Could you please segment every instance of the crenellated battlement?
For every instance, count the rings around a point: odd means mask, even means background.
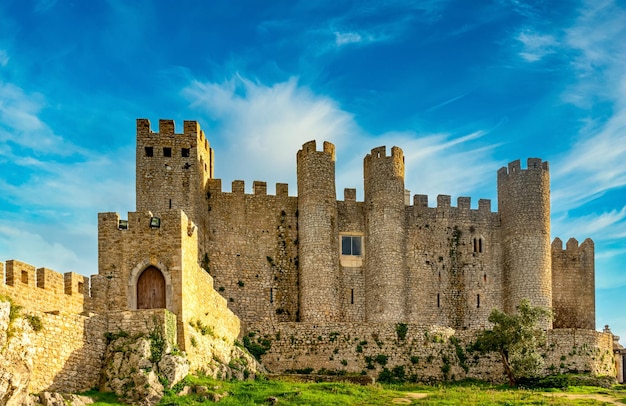
[[[549,171],[549,163],[539,158],[527,158],[527,169],[521,169],[521,163],[520,159],[510,162],[507,167],[503,167],[499,169],[497,173],[499,179],[506,176],[524,172],[529,171],[533,171],[537,170],[544,171]]]
[[[552,276],[554,322],[554,328],[569,327],[591,329],[595,328],[595,285],[594,244],[592,240],[587,237],[581,245],[574,237],[568,240],[564,250],[562,240],[556,237],[551,244]]]
[[[403,151],[400,147],[394,146],[391,149],[391,155],[389,156],[386,155],[386,146],[378,146],[380,147],[372,148],[370,154],[366,155],[366,159],[388,158],[392,158],[398,160],[402,160],[404,163],[404,158]]]
[[[417,194],[413,196],[413,206],[416,210],[425,209],[457,209],[464,212],[474,212],[482,214],[489,214],[493,213],[491,210],[491,199],[479,199],[477,209],[471,209],[471,197],[458,197],[456,206],[451,205],[451,195],[438,195],[436,199],[437,203],[435,207],[429,207],[428,204],[429,199],[428,195]]]
[[[222,179],[210,179],[207,183],[207,187],[209,195],[217,194],[221,193],[226,194],[255,196],[264,196],[287,197],[289,193],[289,186],[285,183],[275,183],[275,194],[273,195],[267,193],[267,182],[255,180],[252,186],[252,193],[245,193],[245,182],[242,180],[234,180],[231,184],[231,192],[224,191],[222,187]]]
[[[323,150],[318,152],[315,139],[310,141],[303,144],[302,149],[298,151],[297,155],[297,159],[303,158],[311,154],[324,154],[329,156],[333,162],[336,158],[335,145],[327,141],[323,141]]]
[[[7,260],[6,264],[0,261],[0,293],[8,296],[29,310],[48,312],[56,312],[61,311],[71,313],[81,313],[90,308],[90,281],[88,277],[72,272],[60,273],[48,268],[37,268],[32,265],[16,260]]]
[[[205,134],[197,121],[187,120],[183,122],[183,133],[176,133],[174,121],[169,119],[160,119],[158,125],[158,132],[152,131],[151,124],[149,119],[136,119],[136,126],[137,136],[189,136],[198,137],[203,143],[206,139]]]
[[[565,249],[563,249],[563,243],[560,238],[556,237],[553,241],[551,245],[553,255],[562,255],[566,256],[572,260],[580,260],[581,254],[588,254],[593,255],[595,250],[595,245],[593,241],[589,238],[585,239],[582,244],[579,245],[579,242],[574,238],[569,239],[566,244]]]

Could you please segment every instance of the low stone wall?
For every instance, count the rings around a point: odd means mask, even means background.
[[[177,318],[173,313],[165,309],[147,309],[145,310],[113,311],[106,313],[107,324],[105,331],[112,334],[143,335],[148,335],[156,331],[160,333],[172,344],[177,344]]]
[[[579,329],[555,329],[549,331],[548,337],[547,355],[545,361],[546,368],[549,373],[584,372],[596,375],[616,376],[615,362],[613,350],[613,335],[608,333]]]
[[[42,391],[55,391],[74,392],[87,390],[97,386],[101,365],[101,361],[106,345],[104,334],[106,330],[106,320],[102,315],[50,314],[38,312],[26,311],[24,313],[40,317],[42,328],[39,332],[32,332],[31,339],[34,350],[33,367],[29,388],[30,392],[35,393]]]
[[[494,382],[507,381],[498,354],[483,354],[472,350],[471,344],[475,340],[476,330],[456,330],[439,326],[425,326],[409,324],[305,323],[280,323],[272,325],[260,323],[247,325],[245,339],[267,352],[260,359],[269,372],[275,373],[329,370],[363,374],[377,378],[385,368],[397,376],[425,382],[471,378]],[[548,346],[541,350],[545,355],[546,374],[562,372],[587,372],[597,375],[611,375],[614,363],[609,335],[588,330],[551,330],[548,335]],[[550,367],[555,364],[557,369]]]

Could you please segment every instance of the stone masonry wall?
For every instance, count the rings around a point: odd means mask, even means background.
[[[54,271],[47,268],[37,268],[31,265],[15,260],[8,260],[5,267],[4,263],[0,262],[0,295],[6,295],[12,298],[15,302],[32,310],[44,312],[56,312],[61,311],[73,313],[81,313],[92,309],[89,286],[89,278],[72,272],[63,274]]]
[[[504,310],[512,313],[523,299],[528,299],[532,305],[552,308],[552,285],[550,235],[550,187],[548,163],[535,158],[528,158],[527,169],[522,169],[519,160],[510,163],[507,168],[501,168],[498,172],[498,208],[501,219],[503,252],[504,296]],[[546,321],[546,328],[551,328],[551,322]]]
[[[107,326],[105,316],[92,314],[85,315],[62,313],[47,313],[25,310],[29,314],[39,316],[42,322],[42,330],[32,334],[32,344],[35,350],[31,380],[29,388],[31,393],[37,393],[41,391],[53,391],[76,392],[88,390],[96,386],[98,381],[101,365],[101,361],[106,345],[105,334]]]
[[[341,290],[339,268],[339,247],[337,223],[337,210],[335,180],[335,146],[325,141],[322,151],[317,151],[315,140],[304,144],[297,154],[298,202],[299,215],[298,220],[300,302],[300,320],[308,322],[321,321],[338,321],[342,319],[341,303],[338,299]]]
[[[397,147],[392,147],[390,156],[386,156],[386,148],[382,146],[371,150],[364,160],[364,175],[365,225],[365,244],[367,251],[365,258],[366,320],[372,322],[390,322],[406,320],[406,234],[404,190],[404,158],[402,150]]]
[[[220,179],[209,181],[209,194],[207,216],[210,225],[208,243],[204,249],[207,253],[206,265],[214,279],[215,289],[228,301],[228,305],[244,322],[262,320],[266,322],[295,321],[298,317],[298,213],[297,198],[289,197],[287,184],[276,184],[276,195],[266,195],[265,183],[255,182],[253,195],[244,193],[244,181],[233,181],[232,192],[222,192]]]
[[[407,379],[430,382],[471,378],[497,382],[502,382],[506,379],[499,358],[467,350],[473,335],[468,331],[456,331],[447,327],[386,323],[281,323],[272,327],[259,324],[249,324],[246,333],[251,340],[268,340],[271,346],[261,360],[269,371],[274,373],[302,371],[308,369],[322,373],[326,370],[365,374],[377,379],[383,368],[400,373]]]
[[[384,368],[410,379],[428,382],[471,378],[495,382],[505,382],[506,378],[499,357],[495,354],[481,354],[470,349],[478,330],[455,330],[448,327],[385,323],[282,323],[272,326],[256,323],[248,326],[245,334],[253,341],[269,343],[266,354],[262,356],[262,363],[273,373],[302,371],[308,368],[313,371],[322,373],[326,370],[365,374],[377,378]],[[563,330],[548,330],[547,347],[542,350],[545,357],[545,373],[572,372],[589,372],[596,375],[615,375],[612,351],[612,335],[588,330]]]
[[[33,364],[29,386],[31,392],[50,390],[78,391],[90,389],[96,385],[100,367],[100,360],[104,350],[104,334],[106,330],[106,323],[102,316],[91,313],[92,307],[89,285],[89,278],[73,273],[61,274],[47,268],[38,268],[20,261],[10,260],[0,264],[0,295],[8,298],[21,307],[20,314],[36,317],[41,321],[41,330],[32,333],[31,342],[34,351]]]
[[[470,197],[459,197],[456,208],[450,206],[450,196],[441,195],[437,197],[437,207],[428,208],[428,196],[415,195],[413,206],[407,206],[406,211],[408,229],[407,233],[408,299],[408,322],[450,326],[456,329],[485,328],[491,309],[502,309],[502,274],[500,234],[500,222],[498,214],[491,212],[490,201],[480,199],[478,210],[471,209]]]
[[[557,238],[552,242],[552,283],[554,320],[553,324],[555,328],[563,328],[568,327],[595,330],[595,280],[594,257],[594,242],[587,238],[579,247],[577,242],[574,238],[569,239],[565,251],[561,240]]]

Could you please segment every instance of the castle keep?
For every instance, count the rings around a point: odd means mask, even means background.
[[[15,261],[0,266],[0,273],[6,272],[6,284],[0,284],[0,291],[45,319],[38,346],[55,359],[35,366],[36,375],[29,390],[56,389],[75,390],[93,387],[105,348],[104,333],[146,332],[155,325],[188,356],[192,369],[198,370],[217,359],[229,365],[236,339],[252,345],[263,363],[272,373],[300,369],[358,372],[376,376],[384,368],[398,367],[421,380],[475,378],[499,381],[504,376],[498,359],[464,352],[478,330],[490,327],[487,319],[493,308],[512,313],[523,298],[554,311],[554,320],[545,322],[549,344],[545,351],[546,373],[575,371],[616,376],[616,361],[621,373],[621,359],[613,356],[613,334],[595,331],[594,242],[550,240],[550,186],[548,162],[531,157],[523,167],[518,159],[497,171],[498,212],[492,211],[491,202],[482,198],[474,209],[469,197],[459,197],[454,206],[448,195],[438,195],[435,207],[429,207],[427,195],[410,195],[405,189],[405,163],[402,149],[377,147],[363,158],[364,201],[356,201],[356,189],[345,189],[339,201],[335,184],[335,145],[325,141],[321,147],[311,140],[297,152],[297,196],[290,195],[287,184],[277,183],[275,195],[268,195],[266,182],[254,181],[251,194],[245,192],[244,181],[235,180],[227,191],[214,175],[215,154],[197,121],[185,121],[179,134],[172,120],[160,120],[157,132],[146,119],[138,119],[136,154],[136,211],[124,216],[112,212],[98,214],[98,274],[88,278],[73,274],[62,275]],[[67,331],[61,327],[69,323],[77,328]],[[208,336],[202,326],[211,326]]]

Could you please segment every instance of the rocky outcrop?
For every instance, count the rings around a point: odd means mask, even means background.
[[[28,393],[28,386],[33,368],[33,358],[34,350],[30,336],[32,329],[27,321],[17,316],[19,308],[8,301],[0,301],[0,405],[10,406],[15,405],[23,405],[27,403]]]
[[[125,337],[113,337],[107,348],[100,383],[100,389],[104,391],[113,392],[126,401],[141,405],[154,405],[162,398],[164,389],[169,389],[184,378],[189,373],[189,364],[183,356],[177,354],[167,342],[157,337],[147,336]]]

